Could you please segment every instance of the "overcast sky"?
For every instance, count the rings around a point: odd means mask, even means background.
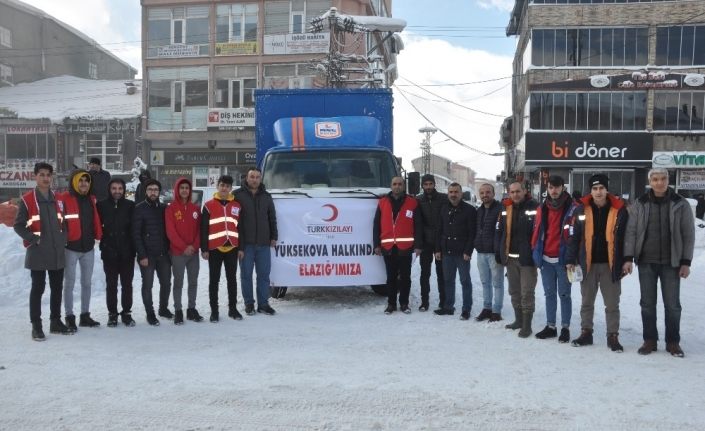
[[[511,114],[511,65],[516,39],[504,37],[504,32],[514,0],[442,0],[443,7],[433,7],[435,2],[424,0],[394,0],[393,5],[393,16],[407,20],[407,30],[403,33],[405,47],[398,59],[399,77],[395,91],[395,152],[403,158],[405,167],[410,168],[410,160],[421,155],[420,145],[422,136],[417,130],[431,123],[463,144],[488,153],[498,153],[499,128],[504,117]],[[141,71],[140,34],[140,1],[134,0],[24,0],[82,31]],[[439,131],[432,138],[432,152],[471,167],[482,177],[494,178],[502,168],[502,157],[481,155],[451,141]],[[410,105],[412,104],[427,117],[429,122]],[[490,81],[477,84],[470,84],[478,81]]]

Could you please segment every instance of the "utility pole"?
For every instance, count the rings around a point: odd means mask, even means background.
[[[420,127],[419,132],[425,134],[424,139],[421,144],[422,153],[423,171],[424,174],[428,174],[431,173],[431,162],[430,141],[431,137],[437,130],[436,128],[428,126],[425,127],[421,128]]]

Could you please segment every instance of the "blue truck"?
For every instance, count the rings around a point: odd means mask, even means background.
[[[274,199],[279,230],[279,241],[272,251],[272,297],[282,297],[288,287],[305,286],[371,286],[377,293],[383,293],[386,275],[382,258],[373,254],[372,225],[378,199],[388,192],[392,177],[401,175],[401,165],[393,153],[393,137],[392,94],[389,89],[307,89],[303,90],[255,90],[255,105],[257,165],[262,171],[264,184]],[[412,175],[410,192],[418,193],[418,175]]]

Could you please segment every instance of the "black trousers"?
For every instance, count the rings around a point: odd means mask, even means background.
[[[50,319],[57,319],[61,317],[61,303],[63,287],[63,276],[64,268],[56,270],[31,270],[31,286],[29,302],[30,322],[41,322],[41,303],[43,294],[45,290],[46,280],[46,273],[49,272],[50,294]]]
[[[154,312],[152,297],[152,290],[155,271],[160,282],[159,303],[159,309],[167,308],[171,290],[171,264],[168,254],[156,257],[148,256],[148,266],[144,267],[140,265],[140,270],[142,277],[142,286],[141,291],[143,303],[145,308],[145,312],[149,314]]]
[[[399,305],[403,306],[409,304],[409,298],[411,282],[410,278],[412,257],[411,255],[399,255],[395,247],[390,255],[385,255],[384,258],[387,275],[388,301],[388,305],[396,306],[398,294]]]
[[[238,251],[235,249],[225,253],[215,249],[209,251],[209,257],[208,261],[209,267],[209,302],[212,311],[218,311],[218,294],[221,271],[221,267],[224,265],[227,284],[228,302],[228,307],[235,307],[237,302],[237,277]]]
[[[112,260],[103,260],[103,266],[106,278],[106,303],[109,314],[117,314],[118,298],[117,300],[118,284],[118,278],[121,285],[121,297],[122,311],[130,314],[133,302],[133,279],[134,275],[135,257],[127,258]]]
[[[436,276],[439,299],[439,304],[443,305],[445,302],[445,285],[442,261],[435,260],[433,250],[424,249],[420,256],[421,276],[420,274],[421,297],[423,303],[428,303],[430,291],[431,264],[435,264]]]

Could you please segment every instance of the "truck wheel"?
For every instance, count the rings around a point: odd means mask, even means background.
[[[287,291],[287,287],[270,287],[270,297],[276,299],[280,299],[284,298]]]
[[[372,290],[377,294],[381,296],[387,296],[388,292],[386,284],[382,284],[378,285],[371,285]]]

